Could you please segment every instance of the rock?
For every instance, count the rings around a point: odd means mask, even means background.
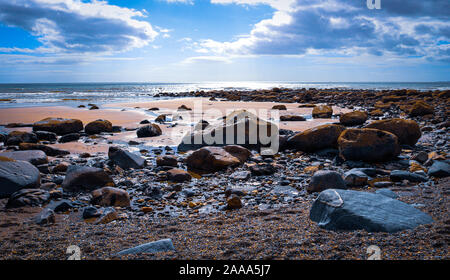
[[[178,111],[191,111],[192,109],[186,106],[186,105],[182,105],[178,107]]]
[[[39,165],[47,163],[48,161],[47,157],[45,153],[39,150],[29,150],[27,151],[22,151],[6,152],[0,153],[0,157],[4,157],[9,158],[14,160],[25,161],[30,163],[36,166]]]
[[[140,169],[146,166],[146,162],[145,159],[140,156],[124,150],[120,149],[121,148],[110,146],[108,152],[108,156],[110,160],[123,169],[128,169],[132,168],[136,169]]]
[[[284,116],[280,116],[280,121],[306,121],[306,118],[302,116],[298,115],[282,115]]]
[[[391,119],[375,121],[366,126],[365,128],[370,128],[377,129],[385,131],[392,133],[398,137],[399,144],[404,144],[414,146],[422,135],[419,126],[416,121],[396,118],[395,119]]]
[[[374,182],[373,185],[375,188],[385,188],[390,187],[394,184],[392,182],[388,181],[377,181],[379,182]]]
[[[352,169],[344,173],[344,180],[347,186],[353,187],[357,187],[366,185],[368,181],[368,176],[363,172],[357,169]]]
[[[173,182],[177,182],[182,183],[180,182],[190,181],[192,177],[187,171],[180,169],[175,169],[175,168],[167,171],[167,178],[168,180]]]
[[[56,220],[54,211],[50,209],[46,208],[45,208],[36,216],[33,219],[34,222],[39,225],[43,225],[54,224]]]
[[[68,168],[71,164],[68,162],[62,162],[58,164],[52,169],[53,174],[54,173],[58,173],[62,172],[60,173],[66,172]]]
[[[421,151],[410,158],[412,159],[410,160],[414,160],[418,162],[423,164],[424,163],[428,160],[428,154],[426,153],[427,152]]]
[[[102,187],[108,184],[113,184],[113,180],[103,169],[92,167],[70,165],[67,170],[66,176],[62,184],[62,188],[67,191],[75,192],[76,191],[91,191],[98,188]]]
[[[94,223],[95,224],[106,224],[118,219],[119,219],[119,216],[117,212],[114,208],[110,207],[104,209],[103,210],[100,216]]]
[[[227,200],[227,209],[230,210],[242,208],[242,204],[241,200],[238,195],[232,194]]]
[[[411,182],[424,182],[428,181],[428,178],[425,177],[418,174],[406,171],[398,170],[393,170],[390,175],[390,177],[391,181],[395,182],[399,182],[405,180],[407,180]]]
[[[74,208],[74,206],[72,202],[69,200],[65,199],[63,200],[55,201],[51,201],[47,206],[47,207],[57,213],[64,212],[66,212],[73,208]]]
[[[96,218],[101,216],[101,211],[99,211],[96,207],[92,206],[90,206],[83,208],[82,215],[82,217],[83,219],[87,219]]]
[[[277,150],[279,142],[279,134],[278,127],[274,124],[260,119],[255,115],[245,110],[238,110],[231,113],[224,118],[223,122],[215,126],[211,125],[207,126],[204,130],[194,130],[184,136],[178,148],[180,152],[198,149],[205,146],[214,146],[239,145],[251,149],[257,149],[270,146]]]
[[[40,174],[38,169],[34,166],[28,162],[22,161],[18,161],[12,160],[8,158],[0,157],[0,198],[10,197],[14,193],[22,189],[34,188],[38,188],[40,184]]]
[[[313,108],[312,113],[313,118],[331,118],[333,113],[333,108],[327,105],[318,105]]]
[[[70,154],[70,152],[68,151],[55,148],[46,145],[40,144],[24,143],[20,143],[22,144],[19,144],[19,149],[22,150],[40,150],[44,152],[47,156],[58,156]]]
[[[22,131],[11,131],[6,137],[5,145],[10,146],[16,146],[20,144],[21,143],[37,143],[38,140],[36,135],[33,133],[26,132]]]
[[[79,120],[75,119],[55,118],[46,118],[33,124],[33,131],[47,131],[55,133],[59,135],[63,135],[71,133],[76,133],[83,130],[83,123]]]
[[[320,192],[327,189],[345,189],[346,187],[345,182],[340,174],[334,171],[325,170],[321,170],[314,173],[308,186],[307,191],[311,193],[316,192]]]
[[[56,133],[45,131],[34,131],[39,141],[40,140],[49,141],[53,142],[57,140],[57,136]]]
[[[14,208],[26,206],[40,206],[46,202],[50,199],[50,195],[47,191],[40,189],[21,189],[11,195],[6,205],[6,208]]]
[[[76,133],[69,133],[71,134],[66,134],[60,137],[58,141],[60,143],[64,143],[78,141],[80,138],[81,137],[80,134]]]
[[[287,110],[286,106],[284,105],[274,105],[272,108],[272,110]]]
[[[92,191],[92,195],[91,204],[103,206],[107,206],[126,207],[130,206],[130,198],[128,192],[124,190],[112,187],[103,187],[103,188]]]
[[[155,120],[155,122],[162,123],[166,122],[167,118],[168,115],[166,114],[162,114],[158,116]]]
[[[397,199],[398,197],[398,195],[396,193],[389,189],[380,189],[375,191],[376,194],[380,194],[388,197],[393,199]]]
[[[121,256],[122,255],[132,255],[142,253],[155,253],[162,252],[175,251],[173,244],[171,239],[164,239],[156,241],[140,245],[129,249],[123,250],[117,253],[117,255]]]
[[[166,155],[162,156],[158,156],[156,160],[157,166],[168,166],[177,167],[178,165],[178,161],[176,156],[170,155]]]
[[[377,162],[391,160],[400,154],[400,148],[397,137],[393,133],[375,129],[364,128],[362,129],[347,129],[339,136],[338,143],[340,155],[346,160]]]
[[[430,114],[434,114],[434,108],[430,105],[422,101],[417,101],[411,108],[409,115],[412,117],[421,116]]]
[[[251,165],[249,167],[250,171],[253,176],[261,176],[274,174],[277,170],[277,169],[273,164],[267,163],[257,163],[259,164]]]
[[[287,146],[292,149],[294,149],[306,152],[312,152],[329,148],[337,148],[337,141],[342,132],[346,129],[342,125],[329,124],[319,126],[315,127],[296,134],[288,138],[287,142]]]
[[[345,113],[340,116],[340,123],[345,126],[353,126],[360,125],[364,124],[367,119],[368,119],[368,115],[366,112],[360,111],[352,111],[354,112]]]
[[[236,157],[232,155],[220,147],[204,147],[197,150],[192,153],[187,157],[186,162],[188,168],[202,171],[213,172],[225,169],[229,167],[235,166],[241,164],[240,160]]]
[[[251,174],[251,172],[247,171],[237,171],[233,173],[229,176],[231,179],[238,180],[248,180],[250,178]]]
[[[314,202],[310,211],[310,219],[318,223],[319,227],[329,230],[365,230],[369,232],[395,232],[414,228],[423,224],[429,224],[433,222],[432,218],[428,215],[413,207],[405,203],[388,197],[384,195],[350,190],[329,189],[320,193],[318,197]]]
[[[438,177],[446,177],[450,176],[450,164],[446,162],[442,161],[434,161],[434,162],[430,168],[429,167],[428,174],[429,176]]]
[[[112,124],[111,122],[107,120],[103,120],[99,119],[100,120],[93,121],[89,123],[85,126],[85,132],[90,135],[97,134],[99,134],[103,132],[111,132],[113,131]]]
[[[139,123],[142,124],[149,124],[150,122],[150,121],[146,119],[144,120],[143,120]]]
[[[241,146],[237,145],[228,145],[222,148],[224,149],[224,150],[233,156],[239,159],[240,162],[243,163],[248,160],[248,159],[251,155],[251,152],[247,149]]]
[[[156,124],[150,124],[152,125],[148,125],[140,127],[137,131],[137,137],[140,138],[147,137],[151,137],[158,136],[162,134],[162,131],[160,127]]]

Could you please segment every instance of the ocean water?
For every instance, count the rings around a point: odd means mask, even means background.
[[[145,101],[154,99],[154,95],[162,92],[179,93],[181,92],[217,90],[247,90],[270,89],[276,87],[297,89],[298,88],[312,88],[325,89],[329,88],[370,89],[397,89],[404,88],[420,90],[441,90],[450,89],[450,82],[416,83],[400,83],[396,82],[388,83],[354,83],[332,82],[327,83],[279,82],[205,82],[203,83],[64,83],[42,84],[0,84],[0,100],[5,99],[7,101],[0,101],[0,107],[14,107],[47,105],[76,105],[87,102],[99,104],[108,102]]]

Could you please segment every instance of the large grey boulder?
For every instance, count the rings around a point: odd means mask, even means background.
[[[411,182],[424,182],[428,181],[428,178],[419,174],[413,173],[408,171],[398,170],[393,170],[390,175],[390,179],[394,182],[402,181],[403,180],[407,180]]]
[[[321,228],[332,230],[365,230],[369,232],[395,232],[414,228],[420,225],[433,223],[433,219],[427,214],[405,203],[381,194],[372,193],[348,190],[329,189],[320,193],[318,197],[314,202],[310,212],[310,219],[318,223]]]
[[[72,165],[68,167],[66,175],[64,180],[62,183],[62,188],[67,191],[73,191],[71,192],[81,191],[91,191],[95,189],[100,188],[108,184],[113,184],[112,178],[102,169],[93,167],[81,166],[76,166]]]
[[[108,152],[108,156],[110,160],[123,169],[131,169],[129,168],[139,169],[145,167],[146,164],[145,159],[140,156],[119,148],[117,147],[110,147]]]
[[[0,157],[0,198],[8,197],[12,194],[22,189],[29,188],[38,188],[40,184],[40,173],[38,169],[34,166],[28,162],[22,161],[17,161],[4,157]]]
[[[440,177],[446,177],[450,176],[450,164],[446,162],[442,161],[435,161],[430,168],[429,167],[428,174],[429,176]]]
[[[327,189],[342,189],[346,188],[346,184],[344,180],[341,175],[337,172],[328,170],[322,170],[314,173],[313,177],[311,179],[310,183],[307,188],[307,191],[311,193],[314,192],[320,192]]]
[[[117,255],[125,255],[143,253],[154,253],[161,252],[174,251],[175,249],[174,247],[171,239],[164,239],[156,241],[140,245],[129,249],[123,250],[117,253]]]
[[[28,150],[26,151],[20,151],[6,152],[0,153],[0,156],[8,158],[15,160],[26,161],[34,165],[39,165],[44,164],[48,162],[47,156],[43,151],[39,150]]]

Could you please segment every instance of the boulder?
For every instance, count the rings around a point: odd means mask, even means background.
[[[280,121],[306,121],[306,118],[302,116],[298,115],[282,115],[284,116],[280,116]]]
[[[50,209],[46,208],[45,208],[36,216],[33,219],[34,222],[39,225],[43,225],[54,224],[56,220],[54,211]]]
[[[148,125],[140,127],[137,131],[137,136],[138,138],[151,137],[158,136],[162,134],[162,131],[160,127],[156,124],[150,124],[152,125]]]
[[[11,195],[6,205],[6,208],[14,208],[26,206],[37,206],[41,205],[45,203],[50,199],[50,195],[47,191],[40,189],[21,189]]]
[[[55,133],[59,135],[63,135],[71,133],[76,133],[83,130],[83,123],[79,120],[75,119],[57,118],[46,118],[33,124],[33,131],[47,131]]]
[[[397,118],[392,119],[382,120],[375,121],[364,127],[369,128],[377,129],[390,132],[397,136],[400,145],[404,144],[407,145],[414,146],[422,135],[419,125],[413,120],[409,120]]]
[[[273,164],[267,163],[257,163],[259,164],[254,164],[249,166],[249,169],[252,175],[255,176],[262,176],[274,174],[277,170],[277,169]]]
[[[429,224],[433,222],[432,218],[428,215],[413,207],[405,203],[381,194],[370,193],[350,190],[329,189],[320,193],[318,197],[314,202],[310,211],[310,219],[318,224],[323,229],[339,231],[365,230],[369,232],[396,232],[408,229],[412,229],[423,224]]]
[[[337,141],[342,132],[346,129],[344,126],[332,124],[326,124],[324,125],[318,126],[298,133],[288,138],[287,142],[287,146],[292,149],[294,149],[306,152],[312,152],[328,148],[337,148]]]
[[[68,167],[66,175],[62,184],[62,188],[67,191],[73,192],[80,191],[91,191],[95,189],[100,188],[108,184],[113,184],[112,178],[102,169],[93,167],[83,166],[78,166],[72,165]]]
[[[69,133],[64,135],[59,138],[58,142],[63,143],[71,142],[76,141],[78,141],[80,138],[81,137],[79,133]]]
[[[70,152],[68,151],[55,148],[46,145],[40,144],[24,143],[20,143],[22,144],[19,144],[19,149],[22,150],[38,150],[42,151],[48,156],[58,156],[70,154]]]
[[[430,168],[429,167],[428,174],[429,176],[438,177],[446,177],[450,176],[450,164],[446,162],[442,161],[434,161],[434,162]]]
[[[318,105],[313,108],[312,113],[313,118],[331,118],[333,113],[333,108],[327,105]]]
[[[146,162],[145,159],[140,156],[130,152],[120,149],[121,148],[110,146],[108,152],[108,156],[111,161],[115,164],[119,166],[123,169],[128,169],[132,168],[136,169],[140,169],[146,166]]]
[[[232,155],[220,147],[204,147],[193,152],[187,157],[186,162],[187,166],[191,169],[209,172],[213,172],[225,169],[231,166],[235,166],[240,164],[241,162],[238,158]]]
[[[423,101],[417,101],[411,108],[409,114],[411,117],[424,116],[422,115],[434,114],[434,107],[428,104]]]
[[[170,181],[179,183],[187,181],[190,181],[192,177],[187,171],[180,169],[173,168],[175,169],[171,169],[166,172],[167,174],[167,179]]]
[[[224,118],[222,122],[217,125],[210,125],[201,130],[194,130],[185,135],[178,147],[178,151],[185,151],[198,149],[205,146],[214,146],[239,145],[251,149],[258,149],[267,146],[277,146],[279,142],[279,134],[278,127],[273,123],[262,120],[255,115],[245,110],[238,110],[231,113]]]
[[[338,172],[326,170],[321,170],[314,173],[308,186],[307,187],[307,191],[310,193],[316,192],[320,192],[327,189],[346,189],[346,184],[342,177]]]
[[[354,187],[358,187],[366,185],[368,181],[369,177],[362,171],[358,169],[352,169],[344,173],[344,180],[347,186]]]
[[[51,201],[46,207],[58,213],[65,212],[66,212],[74,208],[74,203],[73,205],[72,201],[65,199],[57,201]]]
[[[49,141],[53,142],[57,140],[57,136],[56,133],[45,131],[34,131],[34,135],[35,133],[39,141],[40,140]]]
[[[40,173],[38,169],[34,166],[28,162],[24,161],[17,161],[4,157],[0,157],[0,198],[10,197],[14,193],[22,189],[33,188],[38,188],[40,184]]]
[[[340,116],[340,123],[345,126],[353,126],[360,125],[364,124],[367,119],[368,119],[368,115],[366,112],[360,111],[352,111],[354,112],[345,113]]]
[[[85,132],[90,135],[97,134],[104,132],[111,132],[113,131],[112,124],[110,121],[106,120],[98,119],[100,120],[93,121],[89,123],[85,126]]]
[[[159,115],[156,119],[155,117],[155,122],[159,123],[163,123],[166,122],[168,114],[163,114]]]
[[[127,191],[118,188],[110,187],[105,187],[92,191],[92,195],[91,204],[96,205],[105,206],[126,207],[130,206],[130,197]]]
[[[286,106],[284,105],[274,105],[272,108],[272,110],[287,110]]]
[[[178,165],[178,161],[176,156],[172,155],[165,155],[161,156],[158,156],[156,160],[157,166],[168,166],[177,167]]]
[[[414,173],[406,171],[400,170],[393,170],[390,175],[390,177],[391,181],[395,182],[399,182],[405,180],[407,180],[411,182],[425,182],[429,179],[424,176]]]
[[[4,157],[9,158],[14,160],[25,161],[30,163],[36,166],[39,165],[44,164],[48,162],[47,156],[43,151],[37,150],[29,150],[27,151],[22,151],[4,152],[0,153],[0,157]]]
[[[361,129],[347,129],[338,137],[338,143],[340,155],[346,160],[364,161],[371,162],[377,162],[391,160],[400,154],[400,146],[398,142],[398,138],[392,133],[376,129],[365,128]]]
[[[228,145],[222,148],[233,156],[239,159],[241,163],[243,163],[248,160],[248,159],[251,155],[251,152],[247,149],[241,146],[237,145]]]
[[[37,143],[38,140],[36,134],[22,131],[12,131],[6,136],[5,145],[10,146],[15,146],[20,144],[21,143]]]

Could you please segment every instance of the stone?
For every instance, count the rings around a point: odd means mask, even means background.
[[[100,210],[93,206],[90,206],[83,208],[82,213],[82,218],[85,219],[97,218],[101,216],[101,212]]]
[[[310,211],[310,219],[318,223],[319,227],[329,230],[340,231],[366,230],[368,232],[396,232],[408,229],[412,229],[420,225],[433,223],[433,219],[427,214],[401,201],[379,194],[351,190],[329,189],[320,193],[318,197],[314,202]]]
[[[360,111],[352,111],[354,112],[345,113],[340,116],[340,123],[345,126],[353,126],[360,125],[364,124],[367,119],[368,119],[368,115],[366,112]]]
[[[66,134],[60,137],[58,141],[60,143],[64,143],[77,141],[80,139],[81,135],[78,133],[68,133],[70,134]]]
[[[314,173],[308,186],[307,187],[307,191],[310,193],[316,192],[320,192],[327,189],[346,189],[346,184],[342,177],[338,172],[326,170],[321,170]]]
[[[423,116],[423,115],[434,114],[434,109],[431,105],[426,103],[422,101],[417,101],[411,108],[409,112],[409,115],[412,117]]]
[[[62,184],[62,188],[67,191],[73,192],[80,191],[91,191],[98,188],[102,187],[108,184],[113,184],[112,178],[102,169],[93,167],[83,166],[78,166],[72,165],[68,167],[66,175]]]
[[[66,172],[68,168],[71,164],[68,162],[62,162],[58,164],[52,169],[53,174],[54,173],[61,173]]]
[[[333,108],[327,105],[318,105],[313,108],[312,113],[313,118],[331,118],[333,113]]]
[[[357,169],[352,169],[344,173],[344,180],[347,186],[354,187],[358,187],[366,185],[368,181],[369,177],[363,172]]]
[[[38,139],[38,140],[42,140],[46,141],[55,142],[57,139],[57,137],[56,133],[45,131],[34,131],[34,135],[35,133]]]
[[[110,187],[104,187],[99,189],[92,191],[91,196],[92,194],[91,204],[103,206],[107,206],[126,207],[130,206],[130,197],[127,191],[118,188]]]
[[[45,208],[36,216],[33,219],[34,222],[39,225],[43,225],[54,224],[56,221],[55,214],[53,210],[46,208]]]
[[[40,173],[38,169],[34,166],[28,162],[22,161],[17,161],[4,157],[0,157],[0,198],[10,197],[14,193],[22,189],[38,188],[40,184]]]
[[[400,170],[393,170],[390,175],[390,177],[391,181],[395,182],[399,182],[405,180],[407,180],[411,182],[425,182],[429,179],[424,176],[414,173],[406,171]]]
[[[186,105],[182,105],[178,107],[178,111],[191,111],[192,109],[186,106]]]
[[[40,206],[46,202],[50,199],[50,195],[47,191],[40,189],[21,189],[11,195],[6,205],[6,208],[14,208],[26,206]]]
[[[155,117],[155,122],[162,123],[166,122],[168,114],[163,114],[159,115],[156,119]]]
[[[228,145],[222,148],[224,149],[224,150],[233,156],[239,159],[240,162],[242,163],[246,162],[251,155],[251,152],[247,149],[241,146],[237,145]]]
[[[228,210],[232,210],[242,208],[242,204],[241,200],[238,195],[232,194],[227,200],[227,208]]]
[[[259,164],[250,165],[249,167],[250,171],[253,176],[262,176],[274,174],[277,170],[277,169],[273,164],[267,163],[257,163]]]
[[[272,108],[272,110],[287,110],[286,106],[281,104],[279,105],[274,105]]]
[[[229,167],[235,166],[241,164],[240,160],[236,157],[232,155],[220,147],[214,147],[204,147],[193,152],[186,158],[186,163],[189,169],[198,170],[208,172],[213,172],[225,169]]]
[[[119,166],[123,169],[128,169],[132,168],[137,169],[141,169],[146,166],[146,162],[144,158],[140,156],[117,147],[111,146],[108,151],[108,156],[111,161],[115,164]]]
[[[450,164],[446,162],[442,161],[434,161],[434,162],[431,166],[428,171],[428,175],[430,176],[437,177],[446,177],[450,176]]]
[[[424,152],[425,151],[421,151],[410,158],[412,159],[410,160],[414,160],[418,162],[423,164],[424,163],[428,160],[428,153]]]
[[[306,118],[302,116],[298,115],[282,115],[284,116],[280,116],[280,121],[306,121]]]
[[[10,146],[16,146],[20,144],[21,143],[37,143],[38,140],[36,135],[33,133],[26,132],[22,131],[12,131],[6,136],[5,145]]]
[[[114,208],[110,207],[106,207],[108,208],[104,208],[99,217],[94,223],[95,224],[106,224],[116,220],[119,219],[119,216],[117,212]]]
[[[248,180],[250,178],[251,174],[251,172],[249,171],[237,171],[233,173],[229,176],[231,179],[238,180]]]
[[[14,160],[25,161],[30,163],[36,166],[39,165],[44,164],[48,162],[47,156],[43,151],[37,150],[29,150],[27,151],[22,151],[4,152],[0,153],[0,157],[4,157],[9,158]]]
[[[364,127],[369,128],[377,129],[385,131],[392,133],[397,136],[400,145],[405,144],[405,145],[414,146],[422,135],[419,125],[413,120],[409,120],[397,118],[393,118],[395,119],[391,119],[381,120],[375,121]]]
[[[339,136],[338,141],[340,156],[346,160],[376,162],[387,161],[393,159],[399,155],[401,150],[398,142],[398,138],[392,133],[376,129],[362,128],[364,129],[347,129]]]
[[[177,167],[178,165],[178,161],[176,156],[172,155],[165,155],[163,156],[158,156],[156,160],[157,167],[158,166],[166,166]]]
[[[24,143],[20,143],[22,144],[19,144],[19,149],[22,150],[40,150],[44,152],[47,156],[58,156],[70,154],[70,152],[68,151],[55,148],[46,145],[40,144]]]
[[[290,148],[306,152],[313,152],[329,148],[337,148],[337,141],[342,132],[346,129],[344,126],[332,124],[324,124],[298,133],[288,138],[286,145]]]
[[[122,255],[133,255],[141,253],[155,253],[162,252],[175,251],[173,244],[171,239],[164,239],[156,241],[147,243],[131,248],[118,252],[117,255],[121,256]]]
[[[162,131],[160,127],[156,124],[150,124],[152,125],[148,125],[140,127],[137,131],[137,136],[138,138],[151,137],[158,136],[162,134]]]
[[[46,118],[33,124],[33,131],[47,131],[55,133],[58,135],[63,135],[71,133],[75,133],[80,132],[83,128],[83,123],[79,120],[75,119],[57,118]]]
[[[171,169],[166,172],[167,174],[167,178],[169,181],[181,183],[182,182],[189,181],[193,178],[192,177],[187,171],[181,169],[177,169],[173,168],[175,169]]]
[[[89,123],[85,126],[85,131],[88,135],[99,134],[103,132],[111,132],[113,131],[112,124],[110,121],[106,120],[98,119],[100,120],[93,121]]]
[[[51,201],[47,206],[47,207],[57,213],[70,211],[69,210],[74,208],[74,207],[73,203],[69,200],[65,199],[61,200],[55,201]]]

